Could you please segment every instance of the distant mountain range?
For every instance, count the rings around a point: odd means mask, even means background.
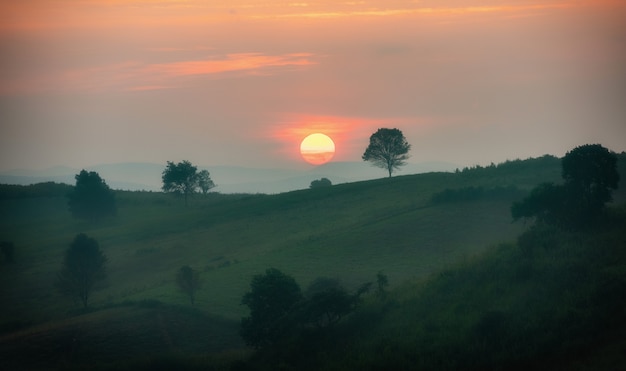
[[[305,170],[239,167],[235,166],[198,166],[199,171],[205,169],[209,171],[212,179],[217,186],[212,190],[222,193],[263,193],[272,194],[307,188],[313,180],[327,178],[334,184],[381,178],[387,175],[384,169],[376,168],[365,162],[332,162],[327,164]],[[96,171],[107,183],[112,189],[129,190],[161,191],[161,175],[165,165],[150,163],[117,163],[92,166],[84,170]],[[60,183],[75,184],[74,176],[79,173],[81,169],[58,166],[41,170],[15,170],[0,172],[0,183],[25,185],[51,181]],[[426,162],[424,163],[408,164],[394,175],[403,175],[439,171],[453,171],[457,166],[453,164],[442,162]]]

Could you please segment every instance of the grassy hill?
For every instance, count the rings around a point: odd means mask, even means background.
[[[626,367],[626,318],[624,308],[626,295],[626,207],[615,211],[612,221],[592,231],[565,232],[551,227],[534,227],[521,235],[517,243],[504,243],[489,249],[479,257],[450,266],[424,280],[412,282],[397,288],[383,299],[372,297],[339,326],[317,331],[304,331],[254,355],[248,364],[250,370],[272,370],[280,367],[287,370],[515,370],[541,369],[562,370],[618,370]]]
[[[0,278],[3,302],[0,312],[0,343],[6,356],[14,349],[43,354],[39,364],[57,365],[101,358],[102,362],[112,362],[114,355],[126,359],[168,352],[200,357],[208,351],[217,352],[243,348],[237,333],[238,319],[247,312],[239,303],[253,275],[273,266],[292,276],[304,286],[319,276],[339,278],[349,289],[374,279],[377,271],[385,271],[393,288],[402,292],[406,287],[448,267],[467,262],[502,241],[513,241],[526,227],[521,223],[512,223],[508,208],[539,182],[560,180],[560,160],[549,156],[538,159],[512,162],[455,173],[434,173],[404,176],[273,195],[227,195],[213,194],[193,199],[189,207],[171,195],[147,192],[117,192],[118,216],[95,225],[71,219],[63,195],[23,196],[24,190],[3,187],[0,199],[0,239],[12,241],[16,248],[15,263],[0,265]],[[53,286],[65,250],[75,235],[81,231],[98,240],[108,258],[108,280],[103,288],[94,292],[90,313],[81,313],[73,303],[55,292]],[[197,296],[195,308],[191,308],[186,297],[175,288],[176,270],[186,263],[201,271],[203,286]],[[64,351],[38,351],[54,344],[72,344],[74,328],[82,328],[79,350],[67,345]],[[198,323],[197,330],[180,331],[185,323]],[[133,347],[134,339],[145,339],[145,345]],[[620,191],[615,200],[626,199]]]

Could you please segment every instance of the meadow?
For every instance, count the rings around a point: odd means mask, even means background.
[[[501,246],[514,246],[518,237],[529,227],[522,222],[512,223],[510,205],[539,183],[560,180],[560,160],[552,156],[468,169],[454,173],[428,173],[337,185],[325,188],[302,190],[275,195],[253,194],[224,195],[216,193],[194,196],[186,208],[181,198],[156,192],[116,192],[118,216],[94,224],[71,218],[63,189],[33,192],[25,188],[3,186],[0,201],[0,239],[15,243],[15,262],[0,265],[1,298],[0,321],[3,369],[20,368],[26,364],[34,368],[79,368],[85,365],[128,369],[164,367],[169,363],[162,357],[167,354],[176,365],[184,357],[187,367],[226,369],[252,354],[238,336],[239,319],[248,313],[240,302],[253,276],[272,266],[294,277],[303,287],[318,277],[338,278],[349,290],[371,280],[381,271],[388,275],[394,305],[384,310],[397,313],[392,318],[407,318],[405,311],[453,317],[441,307],[433,306],[434,314],[418,302],[425,291],[450,292],[445,288],[422,287],[434,277],[448,277],[487,263],[500,253],[512,262],[520,259]],[[106,283],[93,294],[88,312],[54,290],[54,283],[64,252],[75,235],[82,232],[97,240],[108,258]],[[383,333],[360,329],[367,335],[355,347],[393,350],[413,342],[402,342],[402,323],[386,325]],[[200,271],[203,285],[192,308],[187,297],[175,287],[175,273],[184,264]],[[373,301],[352,317],[365,318],[385,305]],[[381,360],[341,360],[338,365],[375,365]],[[615,193],[615,205],[626,201],[623,187]],[[400,357],[394,361],[401,369],[414,360]],[[623,154],[620,158],[620,174],[626,174]],[[386,343],[367,344],[374,339],[388,339]],[[447,303],[459,313],[466,309]],[[450,301],[468,299],[461,294]]]

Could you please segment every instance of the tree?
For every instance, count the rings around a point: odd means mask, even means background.
[[[411,147],[404,136],[402,132],[398,129],[381,128],[375,133],[370,136],[370,142],[365,152],[361,158],[365,161],[369,161],[375,166],[387,169],[390,178],[394,170],[406,164],[406,161],[409,157],[408,153]]]
[[[58,275],[57,284],[58,289],[63,293],[78,299],[82,302],[84,308],[87,307],[91,292],[97,282],[106,278],[105,265],[107,258],[100,249],[96,240],[82,233],[77,235],[66,251],[63,263],[62,269]]]
[[[326,187],[332,186],[332,185],[331,181],[327,178],[320,178],[322,179],[312,181],[310,184],[310,189]]]
[[[299,310],[301,315],[301,320],[305,323],[313,324],[319,328],[329,327],[340,321],[342,317],[350,313],[355,307],[358,297],[357,295],[350,295],[338,280],[324,277],[319,277],[309,285],[306,291],[306,297],[300,306]]]
[[[200,280],[199,273],[189,266],[185,265],[180,268],[177,274],[177,283],[181,291],[185,293],[189,296],[192,307],[195,303],[195,294],[196,290],[200,287]]]
[[[211,180],[209,172],[207,170],[203,170],[198,173],[198,185],[205,195],[208,191],[216,186],[212,180]]]
[[[536,218],[537,221],[555,225],[561,223],[566,217],[566,190],[563,185],[556,185],[552,183],[543,183],[533,189],[529,195],[520,202],[514,202],[511,207],[511,214],[514,220]]]
[[[528,196],[520,202],[515,202],[511,207],[511,213],[514,219],[535,217],[537,221],[565,228],[579,228],[593,224],[602,213],[606,203],[612,199],[612,191],[618,187],[619,175],[617,171],[617,156],[600,145],[596,144],[577,147],[567,153],[562,160],[562,176],[565,182],[560,185],[545,183],[534,188]]]
[[[192,165],[190,162],[185,160],[176,164],[168,160],[166,168],[162,173],[163,191],[184,195],[185,205],[187,205],[187,200],[189,195],[194,194],[198,185],[198,178],[197,167]]]
[[[562,176],[571,196],[572,206],[579,213],[585,213],[589,215],[596,215],[604,208],[604,204],[612,200],[612,190],[617,189],[620,177],[617,168],[617,156],[599,144],[589,144],[577,147],[567,153],[562,161]]]
[[[70,211],[75,218],[83,218],[95,222],[101,218],[107,216],[114,216],[116,212],[115,194],[108,186],[105,181],[101,178],[97,172],[88,172],[83,169],[80,173],[75,176],[76,184],[72,191],[68,195],[68,203]]]
[[[247,344],[258,348],[274,343],[287,334],[293,325],[289,318],[293,308],[302,300],[302,294],[300,288],[296,281],[291,277],[274,268],[269,268],[264,274],[254,275],[250,285],[250,291],[243,296],[241,303],[249,307],[251,316],[242,318],[240,334]]]

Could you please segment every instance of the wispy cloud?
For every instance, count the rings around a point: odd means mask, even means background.
[[[599,2],[607,5],[618,4],[620,0],[598,0],[510,1],[481,2],[479,6],[468,5],[469,1],[413,1],[409,0],[347,1],[315,1],[271,2],[259,0],[236,0],[224,2],[196,0],[86,0],[78,2],[67,0],[33,0],[17,2],[0,2],[0,30],[40,30],[47,29],[132,27],[155,27],[229,22],[235,17],[239,19],[339,18],[344,17],[383,17],[425,15],[445,15],[506,12],[514,13],[591,5],[597,6]]]
[[[575,3],[568,3],[537,4],[515,5],[477,6],[439,7],[422,7],[418,6],[412,7],[384,8],[352,9],[347,9],[331,11],[310,11],[268,14],[259,14],[251,16],[253,18],[330,18],[353,17],[381,17],[400,16],[423,15],[463,15],[475,13],[512,13],[542,10],[570,8],[580,5]]]
[[[258,53],[241,53],[239,54],[229,54],[224,58],[186,61],[170,63],[154,64],[148,66],[142,70],[148,74],[154,74],[165,77],[170,76],[208,75],[239,71],[245,71],[253,73],[272,67],[301,66],[308,66],[316,63],[311,60],[312,55],[305,53],[299,53],[280,55],[266,55]]]
[[[203,46],[197,46],[192,48],[176,47],[153,47],[147,48],[144,50],[151,52],[156,52],[169,53],[173,52],[198,51],[210,51],[215,49],[215,48]]]
[[[180,82],[177,78],[210,75],[235,77],[239,73],[243,75],[270,75],[279,73],[285,69],[305,67],[316,64],[311,53],[295,53],[279,55],[270,55],[258,53],[238,53],[217,57],[210,57],[205,59],[180,61],[165,63],[145,63],[134,61],[62,72],[43,76],[32,76],[25,78],[12,80],[9,76],[0,82],[0,94],[4,95],[36,93],[46,91],[138,91],[163,89],[177,87]],[[174,51],[168,48],[157,50],[168,51]]]

